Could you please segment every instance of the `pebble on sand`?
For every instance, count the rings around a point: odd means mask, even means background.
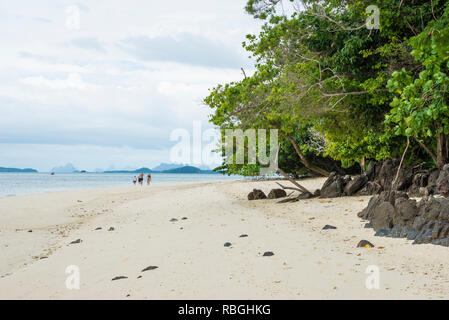
[[[238,237],[243,238],[248,237],[248,235],[247,234],[243,234]]]
[[[337,229],[337,227],[330,225],[326,225],[321,229],[324,230]]]
[[[362,240],[358,243],[357,247],[366,248],[371,248],[376,247],[373,244],[366,240]]]
[[[229,242],[226,242],[224,245],[224,247],[230,247],[233,245]]]
[[[82,240],[81,239],[77,239],[77,240],[71,242],[70,244],[78,244],[82,242]]]
[[[140,272],[143,272],[149,271],[153,270],[158,269],[158,266],[151,266],[147,267]]]
[[[269,257],[274,255],[274,253],[270,251],[268,251],[264,253],[263,256],[265,257]]]
[[[94,230],[96,231],[97,230],[101,230],[103,228],[100,227],[98,227]]]
[[[177,219],[173,218],[170,220],[170,222],[174,222],[179,221]]]
[[[111,227],[107,230],[110,231],[114,231],[116,229],[113,227]]]
[[[129,278],[125,276],[119,276],[115,277],[111,280],[114,281],[124,279],[125,279]]]

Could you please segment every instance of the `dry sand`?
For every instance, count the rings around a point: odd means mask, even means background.
[[[310,299],[445,299],[449,298],[449,271],[446,264],[449,259],[449,248],[431,245],[413,245],[408,240],[374,237],[373,229],[363,229],[364,223],[356,214],[367,205],[369,197],[351,197],[328,200],[319,199],[303,200],[294,203],[278,204],[276,200],[247,201],[246,196],[255,186],[267,192],[277,185],[273,182],[222,181],[222,182],[162,184],[149,187],[126,187],[49,193],[0,199],[0,299]],[[66,268],[71,265],[78,266],[80,271],[80,289],[66,289]],[[366,289],[365,282],[368,276],[365,272],[370,265],[379,267],[380,289]],[[323,179],[303,180],[304,185],[313,190],[321,186]],[[355,248],[362,238],[375,244],[376,248]],[[337,230],[321,230],[325,224],[336,226]],[[272,251],[275,256],[263,257],[265,251]],[[127,276],[124,280],[110,281],[117,276]],[[142,272],[147,266],[158,266],[153,270]],[[82,243],[68,244],[80,238]],[[224,247],[225,242],[230,242],[232,247]]]

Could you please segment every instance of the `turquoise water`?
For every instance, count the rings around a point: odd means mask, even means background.
[[[132,181],[134,174],[111,174],[95,173],[59,174],[51,175],[48,173],[0,173],[0,197],[56,191],[79,189],[95,188],[132,185]],[[152,173],[152,184],[172,182],[216,181],[217,180],[236,180],[242,178],[237,176],[230,177],[217,174],[174,174]]]

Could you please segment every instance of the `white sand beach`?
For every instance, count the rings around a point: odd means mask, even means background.
[[[310,199],[292,203],[278,204],[276,200],[247,201],[246,196],[255,186],[266,192],[278,186],[273,182],[222,181],[212,182],[162,184],[149,187],[125,187],[48,193],[4,198],[0,199],[0,299],[397,299],[449,299],[449,270],[445,267],[449,257],[449,248],[432,245],[413,245],[408,240],[375,237],[373,229],[365,229],[357,213],[367,205],[369,197],[350,197],[334,199]],[[66,268],[71,265],[78,266],[80,271],[80,289],[66,289]],[[370,264],[379,267],[380,289],[366,289],[365,282],[368,276],[365,272]],[[303,180],[304,185],[312,190],[320,187],[324,179]],[[363,239],[373,242],[376,248],[357,248],[357,243]],[[336,226],[336,230],[321,230],[325,224]],[[264,257],[266,251],[274,252],[274,256]],[[151,265],[159,268],[141,272]],[[111,281],[120,275],[128,278]],[[82,243],[69,244],[80,238]],[[225,247],[227,241],[231,246]]]

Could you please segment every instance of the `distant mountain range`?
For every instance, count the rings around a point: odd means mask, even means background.
[[[102,172],[104,173],[130,173],[128,174],[137,173],[153,173],[154,171],[148,168],[144,167],[139,169],[133,170],[112,170]]]
[[[200,168],[192,166],[180,164],[166,163],[162,163],[153,169],[145,167],[140,168],[135,170],[107,170],[102,173],[119,173],[134,174],[145,173],[143,174],[152,173],[171,173],[178,174],[182,173],[191,174],[207,174],[216,173],[215,171],[209,170],[207,166],[201,166]],[[51,173],[65,174],[74,173],[86,173],[86,170],[78,170],[72,163],[68,163],[63,166],[59,166],[52,168]],[[0,167],[0,172],[5,172],[18,173],[22,172],[29,173],[37,173],[38,171],[34,169],[28,168],[24,169]],[[96,169],[95,173],[96,172],[101,173],[100,169]]]
[[[28,168],[22,169],[14,168],[10,168],[0,167],[0,172],[17,173],[37,173],[38,171],[34,169]]]
[[[152,170],[148,168],[142,168],[135,170],[130,171],[124,170],[105,171],[104,173],[122,173],[133,174],[146,173],[144,174],[151,173],[167,173],[188,174],[210,174],[217,173],[211,170],[202,170],[199,168],[191,166],[183,166],[181,167],[176,167],[172,169],[166,170],[159,170],[161,171]]]
[[[157,166],[152,169],[154,171],[162,171],[175,169],[183,167],[188,165],[181,164],[171,163],[161,163],[161,164]]]

